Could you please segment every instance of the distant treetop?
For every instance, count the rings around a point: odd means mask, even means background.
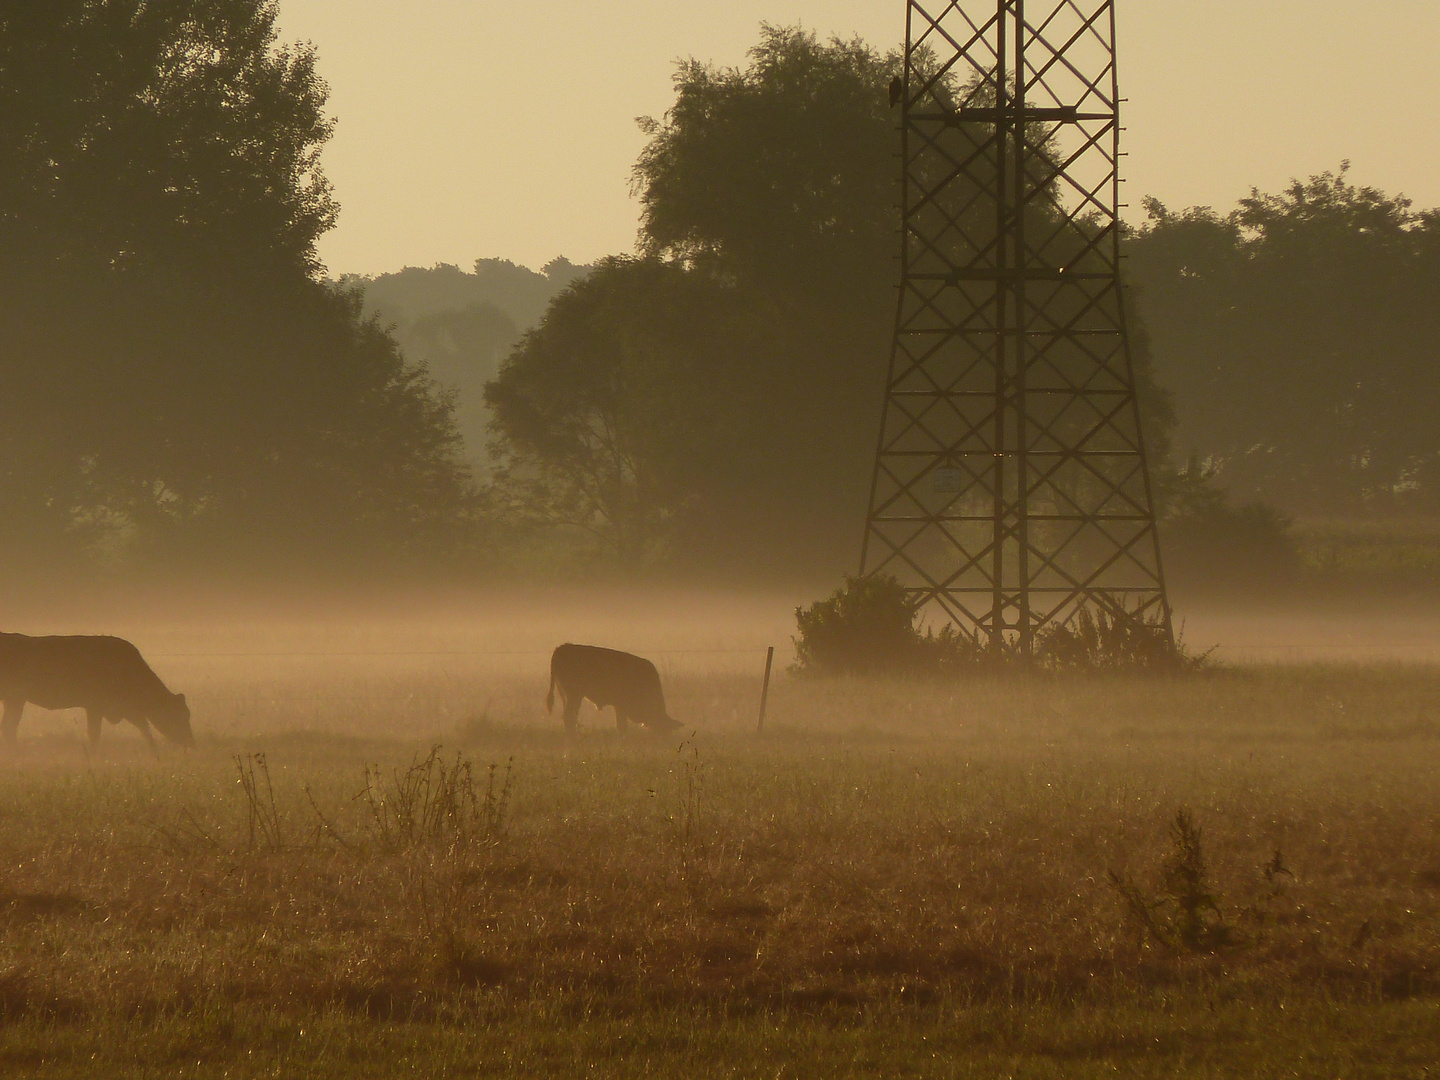
[[[576,266],[561,256],[548,262],[539,273],[504,258],[478,259],[470,273],[453,264],[441,263],[429,268],[407,267],[395,272],[371,276],[348,275],[340,280],[344,285],[364,288],[365,312],[402,326],[423,317],[467,309],[478,303],[492,304],[522,331],[538,323],[554,296],[592,270],[591,266]]]

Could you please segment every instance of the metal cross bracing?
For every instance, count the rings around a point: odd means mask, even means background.
[[[1113,0],[909,0],[904,73],[891,90],[903,112],[902,276],[889,378],[861,561],[861,574],[891,573],[903,581],[913,603],[990,645],[1030,655],[1045,628],[1070,620],[1085,607],[1156,626],[1172,637],[1119,274],[1119,128]]]

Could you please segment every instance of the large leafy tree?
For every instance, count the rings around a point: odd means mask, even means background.
[[[1244,498],[1276,501],[1291,511],[1324,514],[1391,511],[1419,503],[1434,505],[1440,460],[1440,364],[1440,216],[1413,212],[1408,200],[1351,183],[1344,169],[1295,182],[1278,195],[1255,193],[1226,216],[1203,207],[1177,213],[1151,201],[1149,225],[1130,241],[1130,266],[1155,338],[1162,376],[1178,395],[1181,445],[1210,460],[1222,482]]]
[[[691,59],[676,71],[676,102],[662,120],[641,120],[651,139],[636,165],[633,181],[642,206],[642,245],[647,251],[707,267],[759,287],[771,287],[786,302],[839,288],[845,297],[893,287],[898,220],[895,116],[888,104],[888,84],[898,70],[896,57],[881,55],[858,40],[823,43],[800,29],[765,26],[746,68],[720,68]]]
[[[525,478],[526,503],[552,520],[583,523],[629,561],[668,551],[757,565],[801,559],[848,565],[858,540],[893,306],[895,137],[886,94],[893,63],[854,41],[823,44],[802,31],[767,28],[747,67],[731,71],[692,61],[676,72],[676,104],[663,120],[641,121],[652,138],[634,173],[643,208],[642,259],[610,261],[554,304],[542,325],[512,355],[489,392],[509,493]]]
[[[736,496],[756,484],[763,463],[749,424],[736,421],[759,404],[739,347],[750,326],[734,290],[675,264],[655,259],[611,258],[556,299],[542,324],[526,335],[485,394],[502,437],[496,448],[502,465],[499,486],[523,513],[585,531],[618,560],[633,567],[664,555],[681,535],[693,542],[716,528],[732,528]]]
[[[376,323],[361,320],[358,300],[321,282],[315,240],[334,223],[336,207],[318,161],[332,125],[323,112],[326,93],[310,50],[278,47],[271,0],[57,0],[0,6],[0,373],[7,391],[0,402],[1,494],[9,543],[55,552],[103,541],[166,551],[232,549],[261,553],[417,543],[445,534],[468,503],[450,411]]]
[[[731,347],[751,393],[731,420],[765,464],[735,505],[732,549],[748,568],[759,561],[846,569],[858,550],[893,314],[897,245],[897,133],[887,89],[899,62],[855,40],[822,41],[797,28],[765,27],[746,67],[731,69],[691,61],[677,70],[675,103],[663,119],[647,123],[651,138],[633,173],[642,208],[642,249],[730,286],[748,316],[748,339]]]

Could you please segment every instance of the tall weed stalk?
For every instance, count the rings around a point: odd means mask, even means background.
[[[255,850],[258,842],[271,851],[280,851],[283,846],[282,831],[267,759],[264,752],[233,756],[238,775],[238,783],[245,799],[249,851]]]
[[[1218,899],[1212,889],[1202,833],[1190,809],[1178,808],[1169,830],[1171,849],[1162,860],[1159,894],[1153,897],[1114,870],[1109,871],[1109,881],[1119,895],[1127,912],[1148,936],[1164,946],[1195,952],[1212,950],[1233,942],[1233,936],[1222,916]]]

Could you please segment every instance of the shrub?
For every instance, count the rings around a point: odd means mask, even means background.
[[[1152,900],[1137,886],[1112,869],[1108,876],[1129,914],[1150,937],[1167,947],[1195,952],[1212,951],[1234,942],[1234,937],[1222,917],[1218,900],[1210,885],[1208,864],[1203,848],[1201,831],[1191,811],[1183,807],[1178,810],[1170,827],[1171,851],[1162,859],[1160,893]],[[1286,874],[1277,852],[1273,863]]]
[[[984,656],[983,647],[948,624],[937,633],[932,630],[921,631],[915,626],[917,615],[904,586],[893,576],[877,575],[868,577],[847,577],[844,587],[807,608],[795,609],[799,636],[794,639],[798,661],[790,669],[794,674],[815,675],[946,672],[972,666]]]

